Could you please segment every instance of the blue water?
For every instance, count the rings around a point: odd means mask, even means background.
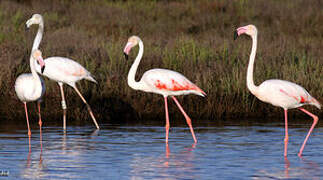
[[[195,125],[195,132],[199,142],[194,145],[188,127],[171,127],[168,148],[165,144],[165,128],[160,126],[138,125],[133,126],[101,125],[101,130],[95,131],[93,126],[69,126],[65,135],[60,127],[44,127],[41,142],[37,125],[33,126],[30,151],[26,128],[10,129],[0,126],[0,174],[8,173],[0,179],[4,178],[17,179],[148,179],[319,179],[323,174],[321,168],[323,164],[323,127],[316,127],[303,152],[303,158],[299,158],[297,154],[311,124],[310,121],[303,121],[309,124],[293,126],[289,128],[288,160],[283,157],[283,150],[284,128],[283,124],[262,124],[250,126],[235,126],[231,125],[210,127]]]

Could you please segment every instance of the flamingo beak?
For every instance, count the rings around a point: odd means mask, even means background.
[[[128,54],[124,52],[125,59],[128,60]]]
[[[125,59],[128,60],[128,54],[129,54],[132,47],[133,47],[133,43],[132,42],[128,42],[125,47],[123,53],[124,51]]]
[[[30,26],[30,18],[26,23],[25,27],[25,31],[28,31]]]
[[[45,65],[41,67],[41,73],[43,74],[45,67]]]
[[[28,25],[26,23],[25,28],[26,33],[29,29]]]
[[[45,63],[43,59],[41,58],[37,59],[37,60],[41,68],[41,73],[43,74],[45,67]]]
[[[241,27],[236,30],[235,29],[234,36],[234,40],[235,40],[242,34],[246,33],[247,31],[247,30],[246,26],[242,27]]]
[[[237,30],[235,30],[234,33],[234,39],[235,41],[238,37],[239,36]]]

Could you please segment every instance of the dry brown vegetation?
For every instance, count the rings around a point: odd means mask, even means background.
[[[256,1],[248,0],[216,0],[189,0],[185,1],[149,0],[118,1],[102,0],[59,0],[55,1],[45,0],[14,1],[10,0],[0,0],[0,55],[1,71],[0,75],[1,99],[0,112],[1,120],[7,119],[24,118],[22,105],[16,97],[13,86],[16,77],[21,73],[29,71],[28,59],[37,28],[34,24],[29,32],[25,32],[24,27],[26,21],[35,13],[43,14],[45,24],[45,33],[40,47],[44,57],[63,56],[71,58],[81,63],[95,76],[99,83],[98,85],[83,81],[79,83],[80,88],[97,116],[100,123],[135,121],[143,119],[164,119],[163,99],[159,95],[149,94],[132,90],[127,84],[126,77],[132,61],[124,61],[122,50],[129,36],[136,35],[141,37],[145,46],[144,56],[139,68],[137,78],[139,79],[144,71],[153,68],[167,68],[180,72],[198,85],[208,94],[207,99],[191,95],[180,98],[189,114],[194,118],[213,120],[223,118],[265,117],[282,116],[282,109],[258,101],[246,88],[246,71],[251,45],[251,39],[244,37],[233,42],[233,31],[241,25],[254,24],[258,27],[259,35],[258,51],[256,57],[254,78],[257,85],[266,79],[277,78],[292,81],[305,87],[315,97],[323,103],[323,53],[322,49],[323,31],[323,21],[322,0],[295,0],[291,1],[261,0]],[[61,119],[60,95],[57,83],[46,80],[47,90],[43,104],[43,118]],[[67,92],[68,118],[80,123],[85,119],[89,119],[85,106],[71,88],[64,86]],[[170,106],[171,120],[182,116],[172,102]],[[322,112],[311,107],[307,108],[322,116]],[[136,49],[130,55],[130,59],[135,59]],[[292,112],[295,117],[303,114]],[[35,107],[28,105],[32,108],[30,112],[34,112]]]

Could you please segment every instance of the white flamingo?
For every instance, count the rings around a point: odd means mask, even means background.
[[[251,93],[255,95],[260,100],[271,104],[275,106],[281,107],[284,109],[285,121],[285,134],[284,145],[285,143],[284,152],[284,156],[287,157],[288,133],[288,120],[287,109],[297,108],[312,117],[314,121],[308,133],[298,154],[298,156],[301,156],[306,143],[311,133],[318,121],[318,117],[300,106],[307,105],[313,105],[320,109],[321,107],[320,103],[314,98],[302,87],[294,83],[288,81],[275,79],[267,80],[258,86],[255,85],[253,79],[253,70],[255,57],[256,53],[257,43],[257,28],[253,25],[248,25],[239,28],[235,31],[234,38],[235,39],[242,34],[248,34],[252,39],[252,46],[247,73],[247,86]]]
[[[124,53],[127,60],[130,49],[139,44],[139,52],[128,74],[128,85],[132,88],[136,90],[140,90],[146,92],[150,92],[158,94],[163,95],[165,103],[166,125],[166,143],[168,143],[169,121],[167,99],[168,96],[171,96],[186,119],[188,125],[195,143],[197,142],[192,125],[191,120],[179,103],[175,97],[175,96],[179,95],[194,94],[202,96],[207,95],[199,87],[194,84],[181,74],[177,72],[165,69],[152,69],[145,72],[139,82],[135,81],[135,75],[139,64],[143,55],[144,47],[142,40],[138,36],[133,36],[128,39],[128,42],[124,49]]]
[[[60,88],[62,99],[61,103],[63,111],[63,125],[64,131],[66,128],[66,108],[67,108],[64,94],[63,85],[64,83],[70,85],[75,90],[82,100],[86,105],[92,119],[97,129],[99,129],[98,124],[89,105],[76,86],[76,82],[80,80],[85,79],[97,83],[95,79],[92,77],[90,72],[88,71],[81,65],[75,61],[68,58],[62,57],[49,57],[44,60],[46,65],[46,69],[44,70],[43,74],[50,79],[57,82]],[[34,24],[38,24],[39,26],[38,31],[33,43],[33,50],[38,48],[42,38],[44,29],[44,24],[43,17],[39,14],[34,14],[26,23],[27,28]],[[38,73],[42,70],[38,64],[35,64],[36,70]]]
[[[40,133],[41,135],[41,129],[42,125],[40,107],[41,98],[45,92],[45,85],[43,80],[37,73],[35,69],[35,62],[36,60],[39,64],[42,70],[40,71],[43,71],[45,66],[41,53],[42,52],[38,50],[34,50],[31,54],[30,61],[30,65],[31,73],[26,73],[19,75],[15,82],[15,90],[18,97],[24,104],[24,105],[26,116],[28,131],[29,141],[30,139],[31,133],[29,123],[27,106],[27,102],[37,101],[39,119]]]

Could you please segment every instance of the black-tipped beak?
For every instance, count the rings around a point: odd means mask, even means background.
[[[42,66],[41,69],[41,73],[43,74],[45,67],[46,66]]]
[[[128,54],[127,54],[124,52],[125,59],[128,60]]]
[[[30,29],[29,28],[26,24],[25,26],[25,30],[26,32]]]
[[[234,39],[235,41],[238,37],[239,36],[237,30],[235,30],[234,33]]]

